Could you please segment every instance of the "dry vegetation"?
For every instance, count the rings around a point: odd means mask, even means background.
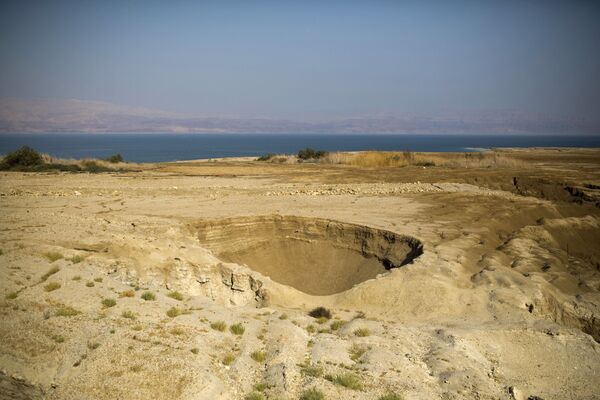
[[[522,162],[498,152],[494,151],[459,153],[432,153],[399,152],[367,151],[366,152],[348,153],[329,153],[319,160],[320,163],[333,164],[341,164],[372,168],[379,167],[393,167],[420,166],[424,167],[439,166],[454,168],[478,168],[501,167],[515,167],[521,165]]]
[[[304,162],[310,162],[322,164],[330,164],[349,165],[368,168],[417,166],[424,167],[472,168],[515,167],[524,166],[524,162],[504,154],[500,151],[489,151],[457,153],[423,153],[407,151],[398,152],[382,151],[364,151],[360,152],[334,152],[330,153],[322,152],[322,155],[316,158],[301,158],[296,155],[276,154],[269,154],[262,156],[257,160],[278,164],[294,164]]]

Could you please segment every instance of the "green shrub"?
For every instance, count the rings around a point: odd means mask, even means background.
[[[218,321],[210,324],[210,327],[215,330],[223,332],[227,327],[226,323],[222,321]]]
[[[298,152],[298,158],[303,159],[301,160],[317,159],[321,158],[329,154],[325,151],[312,149],[307,147],[307,148],[303,149]]]
[[[31,148],[27,146],[24,146],[10,153],[5,156],[0,164],[0,169],[7,169],[23,167],[30,167],[42,165],[44,162],[42,157],[40,153]]]
[[[149,291],[145,291],[141,296],[142,299],[146,301],[154,301],[156,297],[155,294]]]
[[[57,282],[50,282],[44,286],[44,288],[46,292],[50,292],[59,289],[61,286],[61,284]]]
[[[306,327],[307,332],[311,334],[314,333],[315,333],[316,329],[314,325],[311,324]]]
[[[300,400],[325,400],[325,396],[323,392],[322,391],[318,389],[313,387],[313,388],[308,389],[301,393]]]
[[[116,305],[116,300],[111,298],[105,298],[107,299],[103,299],[101,303],[102,303],[103,307],[108,308],[112,307]]]
[[[89,280],[86,284],[87,287],[93,287],[95,286],[94,282],[90,281]]]
[[[172,291],[167,294],[167,296],[176,300],[181,301],[183,300],[183,296],[180,292],[176,291]]]
[[[124,159],[120,153],[117,153],[106,158],[105,161],[107,161],[111,163],[117,163],[124,162]]]
[[[309,316],[318,319],[320,318],[331,319],[332,315],[330,310],[326,308],[322,307],[318,307],[316,308],[315,308],[309,312]]]
[[[122,312],[121,317],[134,320],[136,317],[134,312],[129,310],[126,310]]]
[[[240,323],[238,323],[230,326],[230,330],[233,334],[238,335],[243,335],[245,331],[245,330],[244,326]]]
[[[98,283],[102,283],[103,282],[103,278],[99,277],[97,278],[95,278],[94,281]]]
[[[265,361],[266,359],[266,352],[264,351],[255,351],[250,354],[250,355],[253,360],[260,363]]]

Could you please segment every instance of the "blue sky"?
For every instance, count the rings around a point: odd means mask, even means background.
[[[0,96],[70,98],[105,101],[194,114],[220,114],[311,119],[379,114],[416,113],[431,115],[457,112],[511,110],[600,119],[600,2],[588,1],[334,1],[9,1],[0,4]]]

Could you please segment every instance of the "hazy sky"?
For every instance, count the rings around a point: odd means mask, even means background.
[[[414,112],[427,114],[506,109],[600,119],[600,2],[596,1],[411,1],[147,1],[1,1],[0,6],[0,96],[72,98],[107,101],[188,113],[217,113],[304,118]]]

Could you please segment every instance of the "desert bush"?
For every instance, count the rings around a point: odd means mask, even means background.
[[[265,382],[259,382],[261,383],[257,383],[253,386],[254,390],[258,391],[259,392],[263,392],[267,389],[270,388],[270,385]]]
[[[363,354],[367,352],[368,348],[364,346],[354,344],[350,347],[349,351],[350,357],[353,361],[357,361]]]
[[[189,350],[194,354],[198,354],[199,353],[199,349],[197,348],[193,348]]]
[[[354,335],[360,337],[365,337],[370,335],[371,333],[369,329],[365,327],[361,328],[359,328],[354,331]]]
[[[355,374],[349,373],[338,375],[332,377],[331,381],[336,384],[353,390],[362,390],[362,385],[360,380]]]
[[[236,357],[233,353],[229,353],[225,355],[222,361],[223,364],[226,365],[230,365],[235,361]]]
[[[225,331],[225,330],[227,327],[226,323],[222,321],[218,321],[210,324],[210,327],[214,330],[220,331],[221,332]]]
[[[171,334],[178,336],[184,334],[185,332],[185,330],[183,328],[179,327],[173,327],[175,328],[171,329]]]
[[[41,154],[35,150],[27,146],[22,146],[22,147],[8,154],[4,157],[0,163],[0,169],[15,169],[23,167],[30,167],[39,166],[45,163],[44,162]]]
[[[316,329],[314,325],[311,324],[306,327],[306,331],[311,334],[314,333],[315,333]]]
[[[110,163],[119,163],[124,162],[124,159],[120,153],[117,153],[106,158],[105,161],[109,162]]]
[[[62,335],[53,335],[52,338],[53,341],[57,343],[62,343],[66,340],[65,339]]]
[[[246,396],[245,395],[245,400],[266,400],[265,396],[262,393],[254,391],[255,392],[252,392]]]
[[[255,351],[250,354],[250,355],[253,360],[260,363],[265,361],[266,359],[266,352],[264,351]]]
[[[300,400],[325,400],[325,396],[323,392],[317,388],[313,387],[302,392],[301,397],[300,395]]]
[[[136,317],[135,313],[134,312],[129,310],[126,310],[122,312],[121,317],[128,319],[130,319],[134,320]]]
[[[268,161],[272,159],[272,158],[276,156],[277,155],[273,153],[270,153],[263,155],[257,158],[257,161]]]
[[[316,160],[321,158],[327,155],[326,151],[312,149],[307,147],[307,148],[300,150],[297,155],[299,159],[304,160],[309,160],[313,159]]]
[[[90,281],[89,280],[86,284],[86,287],[93,287],[95,286],[94,282]]]
[[[379,400],[403,400],[403,397],[397,394],[393,393],[388,393],[388,394],[380,396],[378,399]]]
[[[74,256],[73,256],[69,259],[73,264],[77,264],[81,262],[85,259],[85,257],[80,255],[76,255]]]
[[[95,278],[94,281],[98,283],[102,283],[103,282],[103,278],[99,277]]]
[[[55,316],[64,317],[71,317],[80,314],[80,311],[77,310],[69,306],[65,306],[58,308],[55,312]]]
[[[340,329],[345,323],[345,321],[339,320],[334,320],[330,325],[330,329],[333,331]]]
[[[88,342],[87,345],[88,349],[93,350],[97,349],[100,345],[100,343],[96,342]]]
[[[9,300],[16,299],[18,295],[18,292],[14,291],[15,292],[11,292],[6,295],[5,298]]]
[[[156,297],[155,294],[149,291],[145,291],[141,296],[142,299],[146,301],[151,301],[155,300]]]
[[[322,367],[316,366],[306,366],[301,369],[301,373],[304,375],[317,378],[322,376],[323,375],[323,371]]]
[[[236,335],[243,335],[245,331],[245,330],[244,326],[240,323],[238,323],[230,326],[230,332]]]
[[[286,320],[288,319],[288,315],[285,313],[284,313],[280,315],[279,318],[281,320]]]
[[[41,282],[43,282],[47,280],[50,276],[60,271],[61,270],[57,267],[53,267],[45,273],[41,278]]]
[[[77,276],[73,276],[72,279],[73,281],[77,281],[81,280],[81,276],[79,275],[75,275]]]
[[[181,301],[183,300],[183,296],[180,292],[176,291],[172,291],[167,294],[167,296],[176,300]]]
[[[50,282],[44,286],[44,290],[47,292],[50,292],[59,289],[61,286],[61,284],[57,282]]]
[[[168,317],[174,318],[184,313],[184,311],[176,307],[171,307],[166,313]]]
[[[44,253],[44,257],[46,257],[50,262],[54,262],[58,260],[63,258],[63,256],[61,253],[55,252],[46,252],[48,253]]]
[[[322,307],[317,307],[310,311],[308,315],[314,318],[318,319],[320,318],[331,319],[332,315],[330,310],[326,308]]]
[[[130,297],[130,298],[135,296],[135,291],[133,290],[125,290],[120,293],[119,297]]]
[[[112,307],[116,305],[116,300],[112,298],[105,298],[107,299],[103,299],[101,302],[104,308],[108,308]]]

